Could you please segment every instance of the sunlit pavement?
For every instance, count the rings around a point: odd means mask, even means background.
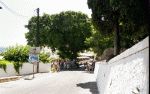
[[[0,94],[98,94],[98,93],[95,80],[94,78],[94,74],[89,73],[84,71],[62,71],[64,72],[54,73],[47,73],[35,74],[35,78],[34,79],[30,79],[32,78],[32,75],[28,76],[26,76],[20,79],[20,80],[8,82],[2,83],[0,83]]]

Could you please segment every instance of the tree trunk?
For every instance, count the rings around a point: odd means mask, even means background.
[[[115,17],[114,28],[114,56],[118,55],[120,52],[120,37],[119,24],[118,19],[119,21],[119,15],[120,14],[116,13],[115,14],[116,19]]]

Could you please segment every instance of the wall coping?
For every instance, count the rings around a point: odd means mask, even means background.
[[[106,60],[103,60],[99,61],[94,62],[97,64],[107,64]]]
[[[126,50],[122,53],[111,59],[108,63],[109,64],[115,63],[116,62],[120,60],[128,57],[141,51],[147,48],[149,48],[149,36],[147,37],[141,41],[130,48]]]

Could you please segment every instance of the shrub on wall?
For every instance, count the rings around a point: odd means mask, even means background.
[[[2,53],[4,59],[12,62],[14,66],[14,68],[19,75],[19,72],[20,66],[21,68],[24,62],[28,62],[29,56],[29,52],[30,46],[13,46],[15,47],[10,47],[6,49],[6,51]],[[40,53],[39,56],[40,61],[44,63],[49,63],[50,61],[49,55],[45,53]],[[6,67],[4,63],[1,63],[0,67],[4,68],[6,71]]]
[[[20,70],[19,72],[20,67],[22,67],[23,63],[19,62],[15,62],[13,63],[15,71],[19,74],[20,74]]]
[[[6,73],[7,64],[10,64],[10,62],[5,60],[0,60],[0,68],[3,68]]]
[[[50,61],[49,55],[45,53],[40,53],[39,57],[41,62],[45,63],[49,63]]]
[[[15,69],[18,74],[19,74],[19,68],[22,67],[22,63],[24,62],[28,62],[29,52],[30,46],[14,46],[16,47],[11,47],[7,48],[5,52],[3,53],[3,57],[4,59],[9,61],[13,61],[13,64]]]
[[[11,47],[7,48],[5,52],[3,54],[4,57],[3,57],[5,60],[17,62],[27,62],[28,60],[28,58],[29,54],[28,56],[29,50],[30,47],[28,46],[17,46],[15,47]]]

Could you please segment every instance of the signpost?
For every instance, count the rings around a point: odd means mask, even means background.
[[[33,79],[34,77],[34,65],[37,65],[37,62],[39,62],[39,56],[34,54],[29,54],[29,63],[30,61],[33,65]]]
[[[40,47],[33,47],[30,49],[29,56],[29,62],[33,64],[33,79],[34,77],[34,65],[37,65],[38,67],[39,59],[39,55],[38,55],[40,52]]]
[[[30,51],[28,52],[31,54],[39,54],[40,52],[40,47],[31,47]]]

